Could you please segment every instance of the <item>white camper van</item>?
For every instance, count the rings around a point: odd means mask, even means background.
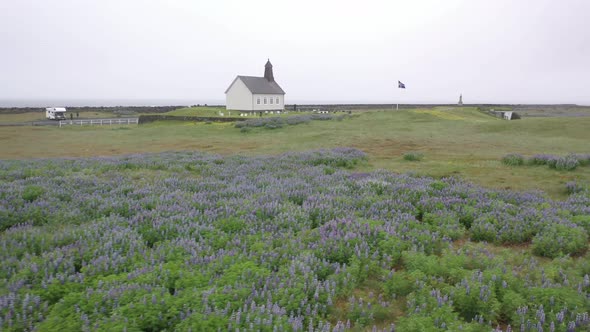
[[[64,120],[66,119],[65,115],[66,111],[66,108],[60,107],[53,107],[49,108],[46,108],[46,118],[52,120]]]

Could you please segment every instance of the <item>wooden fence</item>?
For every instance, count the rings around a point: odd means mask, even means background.
[[[77,120],[63,120],[58,122],[60,127],[68,125],[77,125],[81,126],[86,125],[124,125],[139,124],[139,118],[121,118],[119,119],[99,119]]]

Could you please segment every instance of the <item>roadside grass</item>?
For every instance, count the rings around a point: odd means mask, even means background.
[[[56,128],[48,127],[0,127],[0,159],[96,156],[168,151],[197,150],[222,154],[275,154],[284,152],[343,146],[355,147],[369,154],[369,162],[357,167],[358,171],[367,171],[381,168],[396,172],[437,177],[457,176],[488,187],[521,190],[543,190],[554,198],[562,198],[566,196],[565,183],[572,181],[590,182],[590,167],[585,167],[570,171],[558,171],[544,167],[509,167],[502,164],[501,157],[509,153],[518,153],[528,157],[542,153],[561,154],[574,153],[589,153],[590,117],[527,118],[516,121],[506,121],[485,115],[469,107],[441,109],[361,112],[341,121],[316,121],[296,126],[289,126],[275,130],[256,128],[243,133],[231,123],[158,122],[139,126],[129,126],[127,130],[117,130],[117,126]],[[428,157],[417,163],[404,161],[403,154],[412,151],[419,151]],[[190,112],[186,109],[172,112]]]

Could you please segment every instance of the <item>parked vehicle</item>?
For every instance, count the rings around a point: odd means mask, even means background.
[[[66,116],[66,108],[60,107],[53,107],[49,108],[46,108],[46,118],[52,120],[64,120],[66,119],[65,114]]]

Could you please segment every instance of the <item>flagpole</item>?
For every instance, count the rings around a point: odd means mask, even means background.
[[[397,98],[396,99],[396,110],[399,110],[399,100],[401,96],[401,91],[400,92]],[[401,88],[402,83],[398,80],[398,90],[401,90]]]
[[[391,109],[393,112],[393,103],[391,103]],[[393,94],[393,99],[397,99],[395,97],[395,92]],[[396,90],[392,90],[394,91]]]
[[[398,107],[399,97],[400,96],[396,97],[396,110],[398,110]],[[399,90],[399,80],[398,82],[398,92]]]

